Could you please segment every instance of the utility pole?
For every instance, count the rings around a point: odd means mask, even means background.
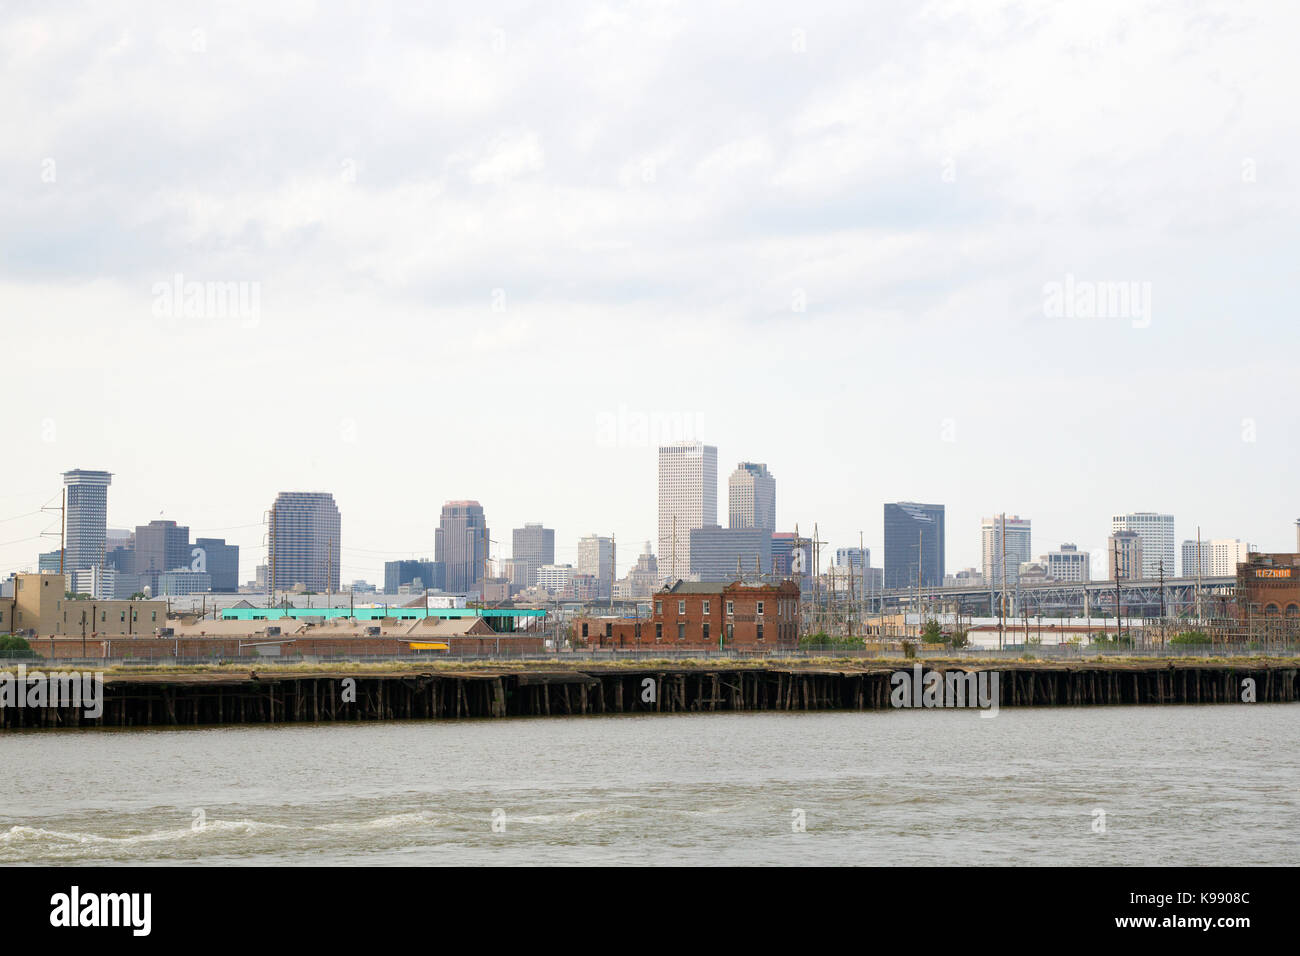
[[[1201,589],[1202,556],[1201,530],[1199,525],[1197,531],[1196,576],[1195,603],[1198,626],[1203,626],[1203,615]]]
[[[677,580],[676,566],[677,544],[677,518],[674,513],[672,527],[672,550],[670,568],[670,576],[673,581]]]
[[[923,565],[923,533],[922,529],[918,528],[918,555],[917,570],[916,593],[916,609],[918,620],[918,638],[920,636],[922,615],[921,604],[922,571]]]
[[[1165,640],[1165,624],[1166,610],[1164,588],[1164,581],[1163,558],[1159,563],[1159,585],[1160,607],[1160,625],[1161,643],[1164,644]]]
[[[1005,517],[1005,510],[1000,516],[1000,528],[999,532],[1001,559],[1001,618],[1005,621],[1007,611],[1006,606],[1007,579],[1006,558]],[[1005,630],[1005,623],[1002,628]]]
[[[1120,624],[1120,586],[1119,582],[1121,574],[1119,555],[1118,540],[1114,540],[1113,545],[1114,556],[1115,592],[1116,602],[1115,606],[1116,628],[1116,644],[1118,645],[1119,638],[1121,633]]]
[[[268,560],[268,608],[274,607],[275,583],[275,563],[276,541],[275,530],[276,512],[274,508],[269,512],[269,521],[270,529],[268,549],[269,553]]]
[[[814,536],[811,543],[813,562],[814,605],[817,619],[821,622],[820,553],[819,523],[814,523]]]
[[[60,552],[60,576],[64,575],[65,571],[66,539],[66,502],[67,492],[65,487],[62,494],[61,517]],[[83,642],[84,640],[84,630],[83,632]]]

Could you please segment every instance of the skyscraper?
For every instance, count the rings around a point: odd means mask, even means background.
[[[525,568],[523,588],[537,584],[537,572],[541,566],[555,564],[555,530],[545,528],[539,523],[526,523],[524,527],[513,530],[512,557],[516,562],[522,562]]]
[[[443,564],[446,590],[453,593],[465,593],[479,589],[486,570],[485,564],[490,556],[490,533],[486,525],[485,513],[479,502],[471,500],[448,501],[442,508],[439,528],[435,532],[435,560]]]
[[[163,572],[189,567],[191,563],[190,542],[190,530],[188,526],[179,526],[174,520],[154,520],[147,525],[135,527],[135,573],[150,576],[153,580],[149,583],[156,584],[157,575]]]
[[[598,596],[603,598],[610,595],[613,583],[617,576],[613,564],[615,556],[613,537],[600,537],[594,534],[579,540],[577,573],[594,575],[598,583]]]
[[[1137,576],[1148,579],[1157,579],[1161,574],[1161,566],[1163,561],[1163,575],[1166,579],[1175,577],[1175,535],[1173,515],[1147,512],[1140,512],[1112,516],[1112,532],[1129,531],[1137,533],[1142,541],[1142,566]]]
[[[1040,560],[1046,569],[1049,580],[1086,583],[1091,580],[1090,555],[1087,551],[1080,551],[1073,543],[1064,543],[1057,551],[1041,556]]]
[[[1249,561],[1250,545],[1239,539],[1213,539],[1206,541],[1187,540],[1182,543],[1182,578],[1195,578],[1198,574],[1198,564],[1200,576],[1236,576],[1237,565]],[[1166,578],[1171,577],[1166,567]]]
[[[658,515],[659,570],[662,579],[684,576],[689,567],[690,532],[694,529],[717,526],[717,447],[687,441],[659,446]]]
[[[66,492],[64,572],[104,566],[107,524],[107,490],[113,476],[108,472],[76,469],[63,474]]]
[[[423,590],[442,590],[445,585],[443,567],[437,562],[426,559],[397,560],[385,562],[384,593],[389,594],[397,594],[402,586],[413,586],[418,580]]]
[[[771,533],[775,531],[775,480],[764,463],[741,462],[729,478],[729,528],[734,529],[763,529]]]
[[[282,492],[277,497],[270,512],[269,561],[272,590],[288,590],[300,584],[310,591],[322,593],[340,591],[341,516],[332,495],[328,493],[304,492]]]
[[[1014,588],[1018,580],[1020,564],[1031,562],[1031,520],[999,513],[991,518],[981,518],[981,527],[984,581],[991,589],[1000,589],[1003,585],[1003,533],[1005,529],[1005,583],[1008,588]]]
[[[773,537],[767,530],[758,528],[742,529],[716,527],[693,529],[689,535],[689,570],[702,581],[727,582],[742,579],[756,579],[771,573]]]
[[[1109,579],[1113,581],[1124,580],[1137,580],[1143,578],[1144,554],[1144,543],[1138,532],[1121,530],[1112,533],[1108,541],[1108,563]]]
[[[942,586],[944,578],[945,539],[944,534],[944,506],[939,504],[925,504],[910,502],[884,504],[884,563],[885,585],[886,589],[914,587],[917,583],[919,566],[921,586]]]
[[[214,592],[232,593],[238,591],[239,583],[239,546],[227,544],[225,539],[205,538],[197,538],[194,543],[195,548],[201,549],[202,562],[198,570],[205,570],[211,577],[211,587]]]

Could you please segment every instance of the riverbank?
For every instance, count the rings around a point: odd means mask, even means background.
[[[981,704],[999,707],[1146,705],[1300,701],[1300,661],[1258,658],[1229,660],[1113,660],[1063,663],[1042,661],[988,662],[953,660],[818,660],[805,663],[628,661],[615,664],[451,662],[373,665],[365,664],[160,668],[145,672],[124,667],[104,672],[100,713],[92,717],[82,706],[0,707],[0,729],[76,727],[129,727],[617,714],[850,710],[891,710],[897,673],[914,674],[918,705],[924,676],[934,671],[942,684],[965,682],[967,675],[998,675],[983,685],[993,694]]]

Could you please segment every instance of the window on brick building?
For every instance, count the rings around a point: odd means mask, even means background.
[[[757,640],[761,641],[764,640],[764,625],[760,623],[757,626],[756,634]]]
[[[704,642],[708,642],[710,637],[710,627],[709,623],[705,622],[702,626],[702,635]]]
[[[663,602],[655,602],[655,611],[656,615],[662,616],[663,612]]]
[[[726,612],[729,616],[734,614],[734,601],[726,601]]]
[[[655,636],[656,640],[662,640],[663,636],[663,627],[662,623],[657,623],[655,626]]]
[[[678,641],[684,641],[686,636],[686,625],[683,623],[678,623]]]
[[[707,600],[702,602],[702,614],[708,616],[711,612],[711,602]]]
[[[686,602],[683,600],[679,600],[678,605],[678,615],[685,615],[686,611]]]
[[[764,602],[760,600],[757,604],[757,615],[764,615]]]

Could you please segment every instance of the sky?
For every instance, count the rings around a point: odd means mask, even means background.
[[[558,561],[575,563],[578,537],[616,534],[622,574],[656,531],[658,440],[700,439],[719,448],[721,523],[727,474],[742,460],[766,462],[776,477],[779,527],[819,532],[831,550],[864,540],[880,566],[883,502],[909,499],[947,505],[947,570],[980,565],[980,517],[1003,511],[1031,518],[1035,555],[1069,542],[1100,552],[1114,512],[1173,512],[1178,538],[1241,537],[1267,551],[1296,548],[1296,276],[1300,141],[1295,110],[1300,5],[1256,2],[844,3],[381,3],[0,4],[0,363],[5,441],[0,478],[0,574],[34,567],[37,552],[57,548],[59,474],[74,467],[111,470],[110,528],[169,518],[242,546],[242,580],[265,555],[265,513],[280,490],[332,491],[342,513],[343,579],[381,580],[384,559],[429,555],[442,502],[471,497],[485,506],[497,555],[510,553],[510,529],[537,520],[556,530]]]

